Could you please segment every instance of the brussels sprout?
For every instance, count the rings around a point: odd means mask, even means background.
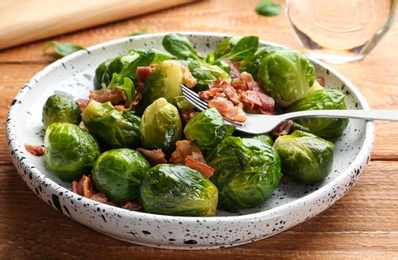
[[[102,103],[92,100],[83,111],[82,116],[83,122],[90,132],[92,134],[96,137],[103,147],[104,149],[123,148],[136,148],[140,146],[139,127],[141,120],[141,118],[128,111],[122,111],[116,110],[114,106],[110,102]]]
[[[96,189],[106,195],[109,200],[119,204],[123,204],[130,200],[138,199],[139,195],[139,187],[145,172],[150,169],[150,165],[143,155],[135,150],[124,148],[119,149],[115,149],[104,152],[99,156],[94,164],[92,171],[92,176]]]
[[[166,164],[158,164],[147,171],[141,183],[140,192],[141,202],[146,212],[158,214],[186,216],[211,216],[215,214],[218,200],[218,192],[217,188],[210,180],[194,169],[182,165]]]
[[[167,102],[166,98],[159,98],[146,108],[142,116],[141,123],[139,127],[139,132],[140,138],[143,148],[150,149],[156,149],[160,148],[165,154],[171,154],[175,149],[175,142],[182,138],[182,122],[177,108],[173,105]]]
[[[243,138],[232,136],[224,138],[221,143],[206,157],[207,164],[215,169],[214,175],[210,179],[217,187],[219,191],[219,208],[227,211],[236,212],[240,210],[259,206],[269,198],[277,187],[282,177],[280,159],[273,147],[267,143],[254,138]]]
[[[288,110],[289,112],[309,110],[316,110],[339,109],[344,110],[346,109],[345,96],[341,91],[333,89],[328,89],[324,88],[310,93],[304,98],[296,102],[290,106]],[[348,124],[349,120],[346,118],[303,118],[295,120],[295,121],[304,127],[309,129],[312,133],[323,138],[327,139],[337,137],[341,135],[346,128]]]
[[[271,52],[282,48],[283,47],[271,46],[266,46],[258,49],[256,53],[243,61],[240,65],[239,67],[240,71],[245,72],[246,72],[252,75],[254,80],[257,80],[258,72],[259,67],[263,58],[268,54]]]
[[[83,174],[89,174],[96,159],[100,154],[100,149],[97,140],[90,134],[76,125],[68,123],[52,123],[47,129],[44,139],[44,157],[49,167],[61,180],[70,182],[81,178]]]
[[[174,97],[182,95],[181,85],[183,82],[183,77],[182,66],[180,62],[173,60],[166,60],[158,64],[147,79],[141,91],[142,98],[135,108],[135,110],[138,115],[142,115],[145,109],[153,102],[159,98],[164,98],[170,103],[174,105],[175,103]]]
[[[216,108],[211,108],[201,112],[197,115],[189,120],[184,128],[184,133],[187,138],[195,143],[199,147],[210,150],[214,148],[218,143],[226,137],[232,135],[233,131],[236,130],[234,126],[225,124],[224,119],[221,115]]]
[[[81,112],[82,112],[80,107],[76,101],[69,97],[58,94],[54,94],[47,99],[43,107],[42,114],[42,119],[45,130],[51,123],[61,122],[70,123],[78,125],[81,121]]]
[[[307,184],[312,184],[320,181],[329,175],[333,165],[334,145],[333,143],[312,134],[296,130],[291,134],[278,137],[275,141],[274,146],[282,162],[282,172],[286,175],[299,182]]]
[[[258,70],[257,80],[265,92],[275,99],[275,102],[282,107],[287,107],[295,101],[305,97],[310,91],[315,79],[315,70],[313,65],[306,55],[299,51],[287,48],[283,48],[271,52],[265,56],[262,60]]]
[[[274,138],[269,134],[267,133],[265,134],[258,134],[254,135],[250,134],[243,134],[239,135],[239,137],[244,138],[253,138],[264,142],[267,143],[272,146],[274,142]]]

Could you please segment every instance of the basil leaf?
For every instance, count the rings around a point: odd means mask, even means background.
[[[153,28],[151,27],[146,27],[144,28],[143,28],[140,30],[132,33],[127,36],[134,36],[147,34],[149,29]]]
[[[271,0],[263,0],[256,6],[255,10],[257,14],[264,16],[275,16],[280,14],[282,10],[282,8],[280,4],[276,4]]]
[[[43,54],[45,54],[48,48],[52,46],[54,46],[55,50],[55,52],[59,57],[63,57],[68,55],[74,52],[84,49],[83,47],[72,43],[65,43],[67,42],[61,43],[56,41],[53,41],[49,42],[44,46],[42,50]]]

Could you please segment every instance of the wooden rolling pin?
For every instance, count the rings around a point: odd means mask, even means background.
[[[190,3],[198,0],[0,0],[0,50],[3,49],[38,40],[95,26],[147,13],[164,9],[175,6]]]

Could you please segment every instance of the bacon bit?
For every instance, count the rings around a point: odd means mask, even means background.
[[[271,135],[275,136],[279,136],[286,135],[290,132],[290,130],[294,123],[292,120],[289,120],[280,124],[275,128],[272,130]]]
[[[201,149],[195,145],[192,141],[188,140],[178,140],[176,143],[176,148],[174,152],[173,152],[169,161],[175,164],[184,164],[185,158],[195,152],[201,154]]]
[[[275,102],[274,99],[263,93],[252,90],[248,90],[246,91],[241,93],[241,100],[245,107],[252,111],[258,110],[260,113],[267,114],[274,111],[275,106]]]
[[[121,208],[126,209],[131,211],[135,211],[144,212],[143,206],[137,201],[130,201],[128,202]]]
[[[136,78],[139,82],[144,83],[145,83],[147,79],[150,75],[152,72],[155,67],[156,69],[156,65],[151,65],[153,66],[145,66],[137,67],[136,72]]]
[[[216,97],[212,99],[211,99],[208,104],[209,108],[213,108],[212,107],[216,108],[223,117],[229,120],[237,122],[245,122],[247,119],[246,115],[242,109],[242,108],[235,106],[234,105],[231,101],[225,98],[220,97]]]
[[[210,177],[214,174],[214,169],[208,165],[206,163],[202,153],[201,149],[195,145],[192,141],[188,140],[180,140],[176,142],[176,150],[171,154],[170,162],[176,164],[182,164],[196,170],[200,172],[206,177]]]
[[[113,88],[115,89],[111,89],[102,90],[104,89],[96,90],[90,90],[89,99],[92,100],[96,100],[97,102],[104,103],[109,101],[110,102],[114,105],[125,104],[126,102],[126,96],[123,90],[118,88]]]
[[[230,71],[231,79],[233,80],[239,78],[239,77],[241,73],[240,72],[239,66],[240,68],[241,62],[233,62],[229,60],[224,61],[228,64],[231,69]]]
[[[193,77],[191,73],[186,66],[181,66],[181,68],[183,76],[183,83],[186,87],[191,88],[192,88],[196,85],[197,81],[197,79]]]
[[[184,163],[186,167],[187,166],[198,171],[203,175],[207,177],[211,177],[213,174],[215,170],[211,167],[205,163],[199,161],[194,159],[190,156],[186,156]]]
[[[102,203],[110,205],[115,206],[115,204],[109,201],[107,197],[102,193],[99,192],[94,194],[90,197],[88,197],[89,199]]]
[[[30,153],[36,156],[43,156],[44,154],[44,148],[40,145],[36,145],[24,144],[25,149]]]
[[[319,84],[320,85],[323,87],[325,87],[325,85],[326,83],[324,78],[319,76],[319,77],[316,78],[316,80]]]
[[[86,107],[89,101],[88,99],[87,99],[80,98],[76,99],[76,101],[81,109],[83,111]]]
[[[142,154],[148,161],[152,166],[163,163],[167,163],[166,156],[164,152],[160,149],[154,150],[150,150],[142,148],[137,148],[136,150]]]

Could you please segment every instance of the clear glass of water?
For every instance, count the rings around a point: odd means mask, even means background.
[[[376,45],[382,37],[386,34],[394,19],[397,0],[286,0],[286,11],[290,22],[299,41],[307,51],[310,57],[316,58],[331,63],[337,64],[355,61],[363,59]]]

